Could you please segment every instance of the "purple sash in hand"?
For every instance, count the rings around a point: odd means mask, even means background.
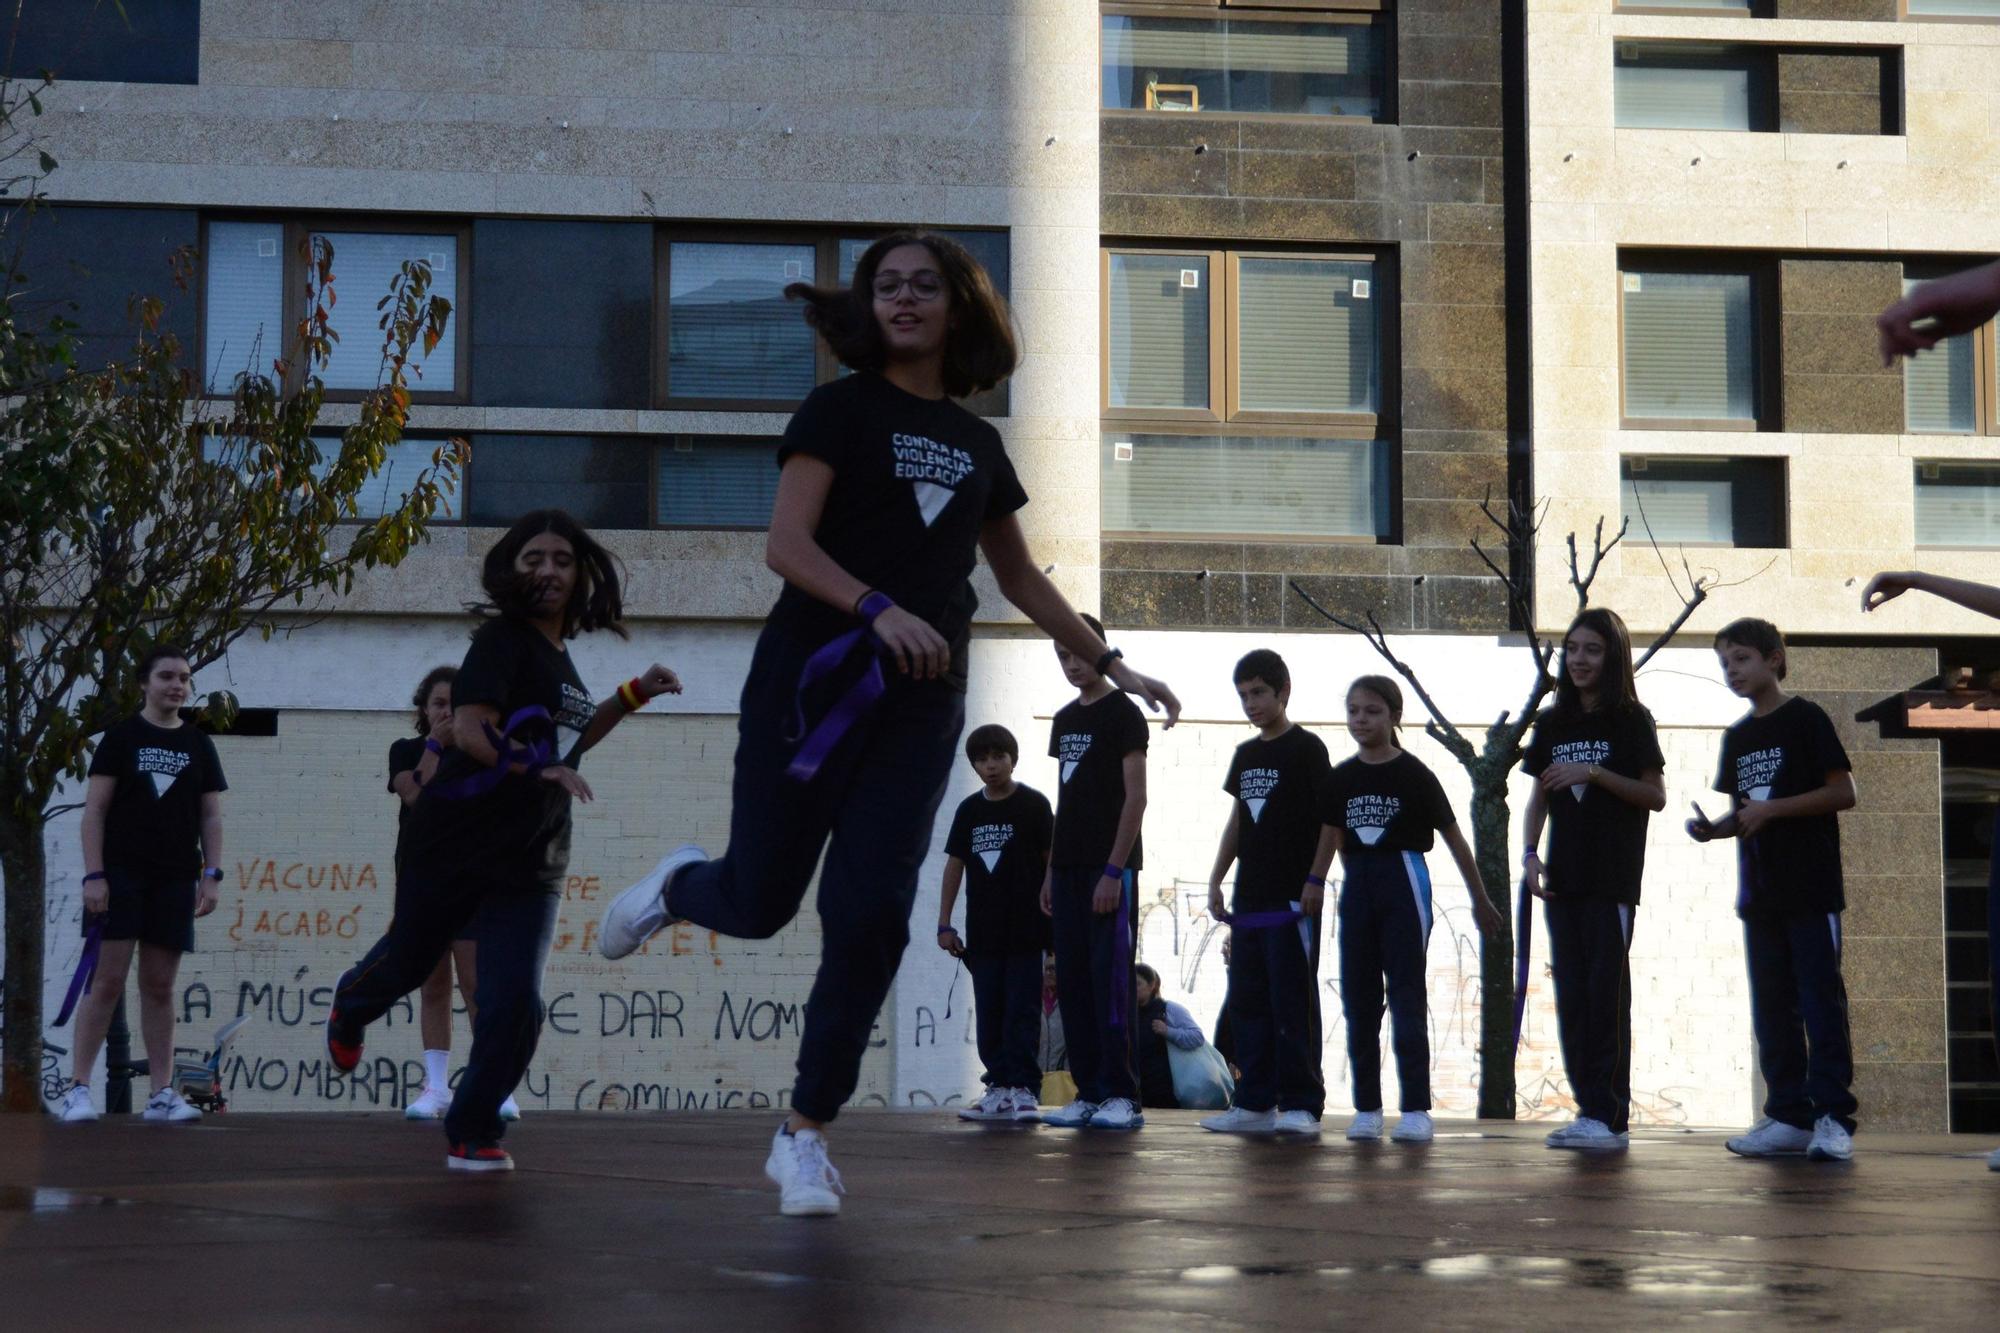
[[[88,927],[80,960],[53,1026],[60,1027],[69,1020],[81,996],[90,991],[100,955],[104,924],[104,914],[93,914],[94,918]]]
[[[550,721],[550,714],[542,706],[528,706],[517,711],[508,719],[503,730],[496,731],[490,723],[481,723],[484,733],[496,752],[496,762],[490,767],[453,782],[425,787],[425,793],[444,799],[466,799],[487,793],[497,787],[515,763],[523,764],[526,772],[532,775],[551,765],[555,758],[551,744],[546,738],[530,744],[515,745],[512,737],[531,721]]]
[[[1532,936],[1532,896],[1524,888],[1520,894],[1517,921],[1515,990],[1513,1013],[1513,1049],[1518,1052],[1522,1030],[1529,977]]]
[[[805,664],[797,686],[795,732],[786,739],[800,742],[800,747],[785,775],[803,783],[811,780],[845,734],[878,702],[887,689],[873,630],[864,626],[840,636],[815,651]],[[863,645],[870,655],[868,668],[808,732],[805,715],[805,696],[810,687],[845,663]]]

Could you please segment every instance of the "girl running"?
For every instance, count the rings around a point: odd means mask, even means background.
[[[790,1118],[778,1128],[766,1166],[788,1216],[836,1214],[840,1181],[828,1158],[823,1130],[853,1093],[871,1029],[901,961],[917,880],[963,722],[976,553],[983,552],[1004,596],[1053,638],[1174,719],[1180,706],[1163,684],[1138,674],[1085,625],[1031,556],[1016,513],[1028,501],[994,427],[950,400],[1003,381],[1018,360],[1010,313],[985,272],[958,243],[931,233],[900,230],[872,244],[857,263],[851,289],[787,288],[836,357],[855,372],[810,393],[786,430],[766,560],[786,583],[760,637],[742,696],[729,849],[719,860],[683,846],[608,907],[599,938],[606,957],[623,957],[673,920],[744,938],[769,938],[793,919],[825,847],[819,897],[824,952],[807,1010]]]
[[[1536,780],[1525,813],[1523,885],[1545,905],[1560,1042],[1578,1116],[1545,1139],[1550,1148],[1592,1150],[1623,1148],[1627,1142],[1630,1095],[1630,946],[1643,869],[1648,816],[1665,807],[1664,764],[1652,716],[1637,700],[1629,634],[1621,617],[1607,608],[1581,611],[1565,635],[1556,702],[1538,717],[1521,768]],[[1552,829],[1546,868],[1537,852],[1545,822]]]
[[[572,802],[594,798],[575,766],[624,716],[654,697],[682,689],[674,672],[656,664],[598,705],[584,689],[565,644],[580,633],[605,629],[624,637],[618,570],[614,559],[562,510],[538,510],[522,517],[485,556],[480,624],[452,685],[454,747],[446,750],[411,811],[402,846],[397,910],[387,933],[337,984],[325,1032],[330,1059],[342,1071],[359,1064],[365,1027],[431,974],[476,911],[481,923],[473,1044],[464,1076],[445,1116],[449,1169],[511,1171],[512,1159],[501,1147],[503,1102],[518,1083],[536,1047],[543,1015],[539,986],[568,862]]]
[[[194,948],[193,922],[218,906],[222,831],[220,794],[227,786],[213,743],[178,714],[191,695],[192,677],[185,650],[158,644],[140,661],[141,712],[107,729],[92,755],[82,820],[84,934],[99,951],[97,969],[76,1010],[74,1079],[54,1113],[66,1123],[97,1120],[88,1084],[114,1010],[122,996],[135,945],[138,952],[141,1027],[153,1091],[143,1113],[148,1121],[185,1122],[202,1118],[171,1084],[174,1065],[174,986],[182,954]]]
[[[1433,831],[1442,836],[1464,878],[1477,928],[1484,936],[1503,924],[1439,781],[1424,763],[1398,746],[1403,700],[1398,684],[1385,676],[1367,675],[1355,680],[1347,695],[1348,730],[1360,750],[1333,771],[1333,814],[1341,823],[1341,856],[1345,880],[1338,899],[1340,979],[1356,1115],[1346,1134],[1350,1140],[1377,1140],[1383,1129],[1380,1034],[1385,997],[1392,1022],[1402,1112],[1392,1138],[1403,1143],[1432,1140],[1426,976],[1427,941],[1433,918],[1432,892],[1424,855],[1433,845]]]

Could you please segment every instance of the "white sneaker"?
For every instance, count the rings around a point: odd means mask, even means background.
[[[990,1087],[978,1101],[958,1108],[958,1118],[969,1121],[986,1121],[1011,1120],[1014,1116],[1015,1097],[1014,1090],[996,1087]]]
[[[845,1193],[839,1173],[830,1163],[824,1137],[819,1131],[808,1129],[789,1134],[782,1125],[774,1137],[764,1172],[781,1190],[781,1214],[788,1216],[836,1216],[840,1210],[840,1195]]]
[[[1274,1133],[1278,1127],[1278,1117],[1274,1110],[1255,1111],[1239,1107],[1232,1107],[1228,1110],[1199,1120],[1200,1127],[1206,1131],[1218,1133],[1254,1134]]]
[[[1592,1151],[1616,1150],[1628,1146],[1629,1138],[1627,1134],[1612,1131],[1604,1122],[1588,1117],[1580,1117],[1571,1125],[1549,1136],[1544,1142],[1552,1148]]]
[[[598,944],[601,954],[608,959],[623,958],[636,951],[652,936],[673,922],[665,908],[666,892],[674,876],[682,869],[709,859],[700,847],[688,844],[675,849],[641,880],[618,895],[606,908],[600,923]]]
[[[2000,1149],[1995,1149],[1987,1158],[1987,1166],[1990,1171],[2000,1172]]]
[[[1275,1132],[1282,1135],[1302,1137],[1317,1137],[1321,1131],[1320,1120],[1310,1112],[1302,1110],[1280,1112],[1276,1117]]]
[[[1144,1117],[1139,1107],[1127,1098],[1112,1098],[1101,1104],[1089,1118],[1088,1127],[1096,1129],[1117,1130],[1135,1130],[1144,1126]]]
[[[1043,1124],[1065,1128],[1081,1128],[1089,1124],[1098,1109],[1097,1105],[1080,1098],[1054,1111],[1044,1113],[1041,1117]]]
[[[1820,1161],[1847,1161],[1853,1157],[1853,1144],[1851,1134],[1831,1114],[1818,1118],[1806,1152],[1809,1159]]]
[[[1800,1154],[1806,1151],[1815,1136],[1809,1131],[1767,1117],[1760,1120],[1749,1132],[1725,1141],[1728,1151],[1745,1157],[1765,1157]]]
[[[146,1105],[143,1118],[148,1121],[180,1123],[198,1121],[202,1118],[200,1111],[187,1103],[176,1089],[166,1088],[153,1093]]]
[[[1034,1091],[1026,1088],[1011,1089],[1010,1118],[1016,1121],[1040,1121],[1042,1117],[1038,1096]]]
[[[429,1121],[443,1118],[451,1104],[452,1094],[449,1090],[426,1085],[419,1096],[407,1104],[404,1113],[404,1119],[414,1121]]]
[[[1381,1138],[1384,1122],[1383,1112],[1379,1109],[1357,1112],[1346,1132],[1346,1138],[1350,1140],[1375,1140]]]
[[[68,1123],[94,1122],[101,1117],[92,1100],[88,1085],[73,1083],[56,1106],[50,1108],[53,1115],[59,1122]]]
[[[1430,1143],[1434,1137],[1434,1126],[1432,1118],[1427,1111],[1416,1110],[1401,1113],[1396,1127],[1391,1136],[1393,1141],[1409,1143]]]
[[[509,1095],[503,1102],[498,1111],[498,1115],[501,1120],[510,1122],[522,1119],[522,1112],[513,1096]]]

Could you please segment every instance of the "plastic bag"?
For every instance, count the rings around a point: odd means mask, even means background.
[[[1227,1063],[1211,1043],[1191,1050],[1169,1044],[1168,1052],[1177,1102],[1182,1109],[1223,1110],[1230,1105],[1234,1087]]]

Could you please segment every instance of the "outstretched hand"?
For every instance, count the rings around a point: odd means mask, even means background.
[[[1181,702],[1164,682],[1139,673],[1120,660],[1113,662],[1108,673],[1110,679],[1120,690],[1139,696],[1150,710],[1158,712],[1164,709],[1166,714],[1165,729],[1175,726],[1182,710]]]
[[[1884,571],[1876,574],[1865,587],[1862,597],[1862,609],[1866,612],[1872,611],[1915,587],[1918,575],[1911,571]]]
[[[1881,355],[1885,366],[1893,364],[1896,358],[1931,349],[1942,339],[1967,333],[1986,323],[2000,307],[2000,265],[1989,264],[1921,284],[1882,312],[1877,321]]]
[[[655,662],[639,678],[639,691],[649,700],[664,694],[679,694],[683,692],[683,684],[675,672]]]
[[[578,802],[588,803],[594,800],[594,793],[582,777],[573,769],[566,766],[550,766],[539,771],[539,779],[556,785]]]

